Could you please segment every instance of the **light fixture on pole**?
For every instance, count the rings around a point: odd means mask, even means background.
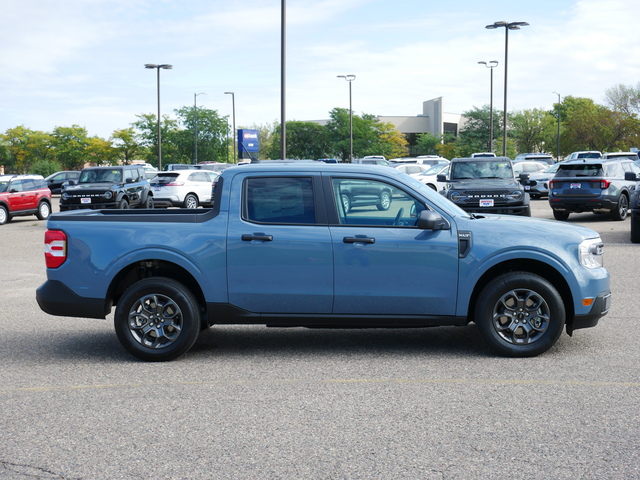
[[[494,60],[488,62],[484,61],[479,61],[478,64],[483,64],[490,69],[490,121],[489,119],[490,127],[490,131],[489,152],[493,152],[493,90],[493,69],[498,65],[498,61]]]
[[[560,94],[554,91],[553,93],[557,95],[558,96],[557,119],[557,156],[556,161],[559,162],[560,160],[560,135],[561,113],[561,98]]]
[[[236,129],[236,125],[235,102],[235,96],[234,92],[223,92],[232,96],[232,110],[233,132],[233,145],[234,159],[234,163],[237,163],[236,156],[237,155],[236,140],[237,134]]]
[[[349,85],[349,110],[350,132],[350,159],[351,164],[353,161],[353,121],[352,98],[352,82],[355,80],[356,76],[352,74],[346,75],[339,75],[336,77],[345,79]]]
[[[206,95],[206,93],[202,92],[204,93],[194,93],[194,148],[193,163],[194,165],[198,163],[197,160],[197,109],[196,100],[197,96],[202,95]]]
[[[160,102],[160,69],[172,69],[172,65],[168,64],[145,64],[145,68],[150,69],[157,69],[157,104],[158,114],[157,118],[158,140],[158,169],[162,171],[162,154],[161,131],[161,125]]]
[[[504,78],[504,98],[503,131],[503,156],[506,156],[507,146],[507,86],[508,64],[508,34],[509,30],[515,30],[520,29],[521,26],[528,26],[528,22],[510,22],[500,21],[484,27],[488,29],[496,29],[501,27],[505,27],[505,47]]]

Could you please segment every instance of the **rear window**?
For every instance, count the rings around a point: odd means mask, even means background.
[[[599,153],[595,152],[585,152],[577,155],[577,158],[583,159],[586,158],[601,158],[601,156]]]
[[[177,173],[161,173],[156,177],[155,178],[153,183],[156,184],[165,185],[176,181],[176,180],[180,174],[181,173],[175,172]]]
[[[568,177],[594,177],[603,176],[602,164],[577,164],[575,165],[561,165],[557,172],[555,176],[557,178]]]

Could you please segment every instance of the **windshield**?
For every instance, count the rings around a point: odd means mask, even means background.
[[[89,170],[83,170],[78,183],[122,183],[122,170],[118,169],[91,169]]]
[[[432,166],[427,170],[420,174],[424,176],[435,175],[439,173],[443,170],[446,169],[446,165],[441,164],[437,164]]]
[[[451,165],[452,170],[451,177],[452,180],[476,179],[511,179],[515,177],[510,163],[503,160],[499,161],[479,161],[475,162],[471,161],[457,162]]]

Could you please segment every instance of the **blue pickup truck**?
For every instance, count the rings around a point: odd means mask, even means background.
[[[283,163],[278,165],[254,164],[225,169],[216,185],[213,208],[193,210],[80,210],[50,215],[45,236],[46,282],[37,289],[36,297],[42,311],[59,316],[106,318],[115,306],[114,329],[125,350],[145,361],[170,361],[190,350],[202,329],[218,324],[261,324],[276,327],[405,327],[460,326],[475,322],[483,339],[497,354],[514,357],[536,356],[552,348],[564,329],[570,336],[574,330],[594,326],[609,310],[611,297],[609,272],[603,267],[603,244],[596,231],[562,222],[524,217],[470,214],[408,175],[381,166]],[[384,203],[371,200],[374,192],[385,193]]]

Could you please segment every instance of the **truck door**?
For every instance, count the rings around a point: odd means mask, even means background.
[[[252,312],[327,314],[331,312],[333,297],[333,267],[332,246],[328,226],[319,221],[323,211],[318,210],[319,204],[320,180],[319,175],[283,176],[254,176],[247,174],[234,176],[231,191],[242,189],[241,200],[237,194],[230,200],[227,248],[228,268],[228,287],[230,304]]]
[[[334,248],[334,281],[335,287],[334,314],[381,315],[454,315],[457,297],[458,265],[458,242],[457,235],[452,226],[450,230],[429,231],[421,230],[414,226],[420,211],[428,207],[425,203],[399,188],[381,181],[368,179],[369,187],[367,191],[369,199],[354,197],[359,194],[352,188],[354,178],[331,178],[330,186],[339,218],[330,227]],[[372,191],[377,191],[378,200],[371,200]]]

